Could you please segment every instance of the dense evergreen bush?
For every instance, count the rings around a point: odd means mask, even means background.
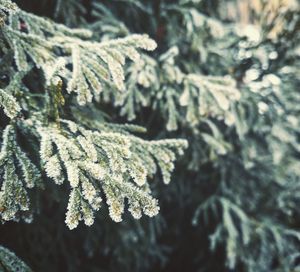
[[[0,218],[3,223],[0,227],[0,271],[124,271],[251,271],[256,272],[279,271],[300,271],[300,71],[300,4],[295,0],[209,0],[87,0],[57,0],[23,1],[0,0],[0,143]]]

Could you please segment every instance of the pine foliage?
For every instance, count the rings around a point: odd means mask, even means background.
[[[125,59],[129,58],[135,62],[139,60],[140,55],[137,49],[154,50],[157,44],[146,35],[131,35],[125,38],[99,42],[91,41],[92,32],[84,29],[70,29],[65,26],[23,11],[10,1],[2,1],[0,6],[2,15],[1,38],[5,46],[2,50],[4,55],[13,52],[13,61],[16,67],[10,84],[5,88],[0,90],[1,97],[0,101],[6,115],[11,119],[3,130],[0,158],[2,181],[0,204],[2,220],[6,221],[16,219],[30,209],[30,199],[27,190],[37,186],[43,187],[46,178],[41,178],[43,172],[58,185],[68,182],[71,189],[65,222],[71,230],[77,226],[79,221],[84,220],[85,224],[91,226],[94,222],[94,212],[99,210],[103,194],[109,207],[110,215],[114,221],[120,222],[127,199],[130,213],[136,218],[141,218],[142,212],[151,217],[159,212],[158,201],[152,197],[148,180],[156,174],[158,165],[165,183],[169,183],[177,155],[182,155],[187,143],[183,140],[169,140],[147,141],[132,135],[126,129],[113,124],[109,126],[104,122],[97,127],[86,128],[78,119],[73,121],[60,118],[67,115],[64,111],[75,103],[72,94],[76,92],[78,105],[82,106],[92,102],[98,103],[102,90],[111,89],[120,94],[125,91],[124,72]],[[25,84],[24,80],[36,67],[42,74],[37,75],[44,84],[37,93]],[[39,148],[39,152],[35,153],[23,149],[22,137],[31,137],[36,140],[29,143],[35,151]],[[40,160],[41,164],[35,164],[35,160]],[[71,113],[68,118],[74,119]],[[95,107],[91,103],[88,107]]]

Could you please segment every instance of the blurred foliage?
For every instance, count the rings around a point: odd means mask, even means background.
[[[6,271],[11,272],[20,271],[29,272],[32,270],[22,261],[13,253],[7,249],[1,246],[0,247],[0,265],[1,271]]]

